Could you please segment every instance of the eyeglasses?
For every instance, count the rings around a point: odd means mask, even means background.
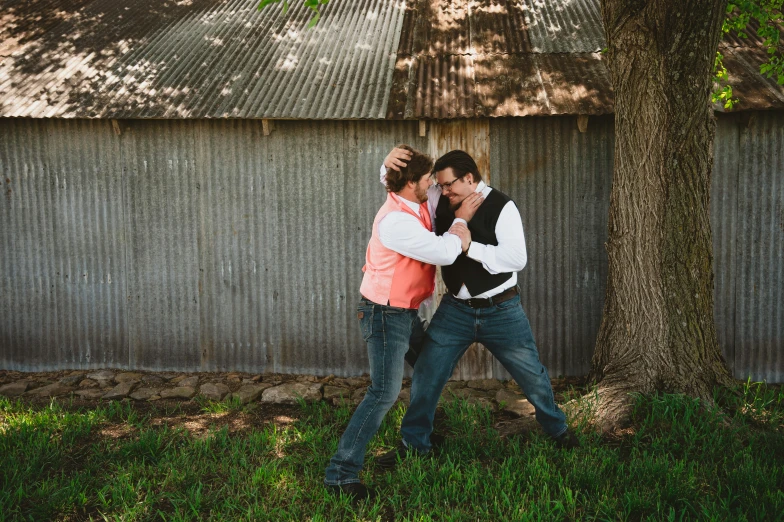
[[[451,182],[440,183],[436,183],[436,186],[443,191],[445,189],[447,189],[451,190],[451,187],[454,183],[463,179],[463,177],[461,177],[451,181]]]

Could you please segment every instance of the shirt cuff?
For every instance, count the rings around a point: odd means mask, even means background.
[[[454,225],[458,223],[462,223],[466,225],[467,227],[467,223],[464,219],[456,217],[451,224]]]
[[[472,241],[470,246],[466,254],[470,258],[480,262],[484,261],[483,260],[483,255],[485,251],[485,245]]]

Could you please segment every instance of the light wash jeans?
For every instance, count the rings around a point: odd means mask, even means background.
[[[331,459],[325,474],[325,485],[342,485],[359,482],[358,473],[362,469],[367,444],[378,430],[385,415],[397,399],[401,389],[406,361],[413,366],[423,338],[422,324],[415,309],[406,309],[376,304],[362,297],[358,306],[358,313],[362,334],[368,348],[371,383],[363,400],[357,408],[339,442],[338,449]]]

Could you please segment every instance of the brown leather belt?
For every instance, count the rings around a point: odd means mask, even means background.
[[[497,305],[513,298],[520,293],[517,286],[515,286],[489,298],[484,298],[456,299],[461,303],[473,308],[485,308]]]

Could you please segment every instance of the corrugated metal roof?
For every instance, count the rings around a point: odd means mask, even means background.
[[[728,71],[728,83],[733,87],[733,96],[738,99],[738,103],[732,108],[733,112],[758,109],[779,109],[784,108],[784,86],[777,85],[775,78],[767,78],[760,74],[760,65],[766,61],[767,57],[766,51],[759,47],[732,47],[722,44],[720,50],[724,57],[724,64]],[[715,109],[723,111],[723,107],[717,104]]]
[[[301,2],[292,2],[290,13],[282,17],[277,6],[257,12],[253,0],[184,0],[162,3],[151,0],[43,0],[31,2],[0,0],[5,22],[0,31],[0,116],[116,118],[233,118],[342,119],[464,118],[572,114],[605,114],[613,112],[612,89],[601,49],[605,48],[599,0],[374,0],[336,1],[322,7],[322,19],[313,30],[304,29],[311,14]],[[748,40],[730,34],[722,45],[731,85],[741,101],[735,110],[784,108],[784,88],[758,74],[765,54],[752,28]]]
[[[3,0],[4,24],[0,38],[0,116],[140,118],[203,118],[226,117],[272,118],[384,118],[404,11],[398,3],[385,0],[338,1],[323,7],[321,21],[313,30],[304,29],[312,12],[296,1],[284,18],[276,7],[257,12],[255,2],[247,0],[186,0],[175,2],[98,0],[90,2],[19,2]]]
[[[613,113],[613,94],[608,70],[601,50],[606,47],[601,20],[600,0],[464,0],[460,2],[442,2],[438,0],[413,0],[407,9],[387,116],[391,118],[438,118],[489,117],[580,114],[599,115]],[[763,58],[759,37],[753,36],[748,41],[731,34],[725,46],[725,63],[730,75],[730,84],[741,101],[734,110],[784,108],[784,88],[758,74]]]
[[[526,24],[534,53],[587,53],[598,52],[606,46],[601,18],[600,0],[524,0],[522,4],[526,14]]]
[[[613,112],[612,89],[607,68],[603,62],[601,53],[565,54],[528,54],[446,55],[399,58],[387,117],[391,119],[408,118],[432,118],[491,117],[578,114],[600,115]]]

